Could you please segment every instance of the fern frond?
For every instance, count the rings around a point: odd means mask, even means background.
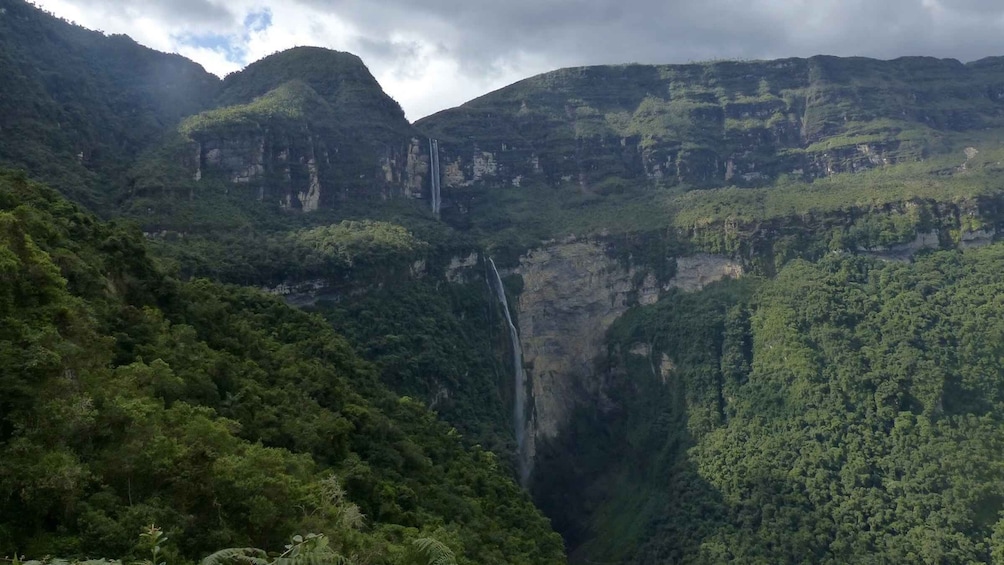
[[[353,561],[345,557],[334,552],[320,552],[318,553],[309,553],[298,555],[294,557],[277,557],[270,565],[353,565]]]
[[[427,565],[457,565],[455,554],[447,545],[434,538],[428,537],[426,538],[419,538],[413,541],[413,544],[418,550],[427,560]]]
[[[254,548],[227,548],[218,551],[204,558],[199,565],[230,565],[234,564],[247,565],[269,565],[266,552],[260,549]]]

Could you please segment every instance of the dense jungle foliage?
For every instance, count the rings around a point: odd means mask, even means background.
[[[996,563],[1004,557],[1004,408],[1001,342],[1004,332],[1003,246],[996,245],[971,252],[933,252],[912,263],[888,263],[845,255],[830,256],[815,264],[796,260],[771,280],[722,283],[697,294],[675,294],[652,306],[637,308],[616,323],[610,334],[609,370],[621,376],[615,413],[582,411],[563,445],[551,445],[545,459],[555,475],[536,484],[538,501],[574,545],[573,560],[587,556],[592,560],[646,563]],[[571,448],[581,455],[574,466],[564,457]]]
[[[155,523],[168,536],[163,551],[170,563],[196,559],[222,547],[278,548],[295,533],[321,532],[334,552],[362,562],[408,563],[415,540],[432,538],[455,552],[458,563],[561,562],[562,542],[489,451],[466,447],[460,436],[420,403],[388,392],[373,366],[361,360],[328,323],[251,290],[204,281],[181,282],[166,274],[147,253],[141,234],[124,224],[105,224],[16,172],[0,175],[0,460],[0,555],[138,557],[142,527]]]
[[[0,158],[6,166],[22,167],[78,202],[83,202],[104,215],[123,191],[126,173],[138,155],[159,141],[161,135],[184,117],[202,110],[216,96],[220,81],[197,64],[178,55],[167,55],[142,46],[125,35],[106,35],[60,20],[21,0],[1,0],[0,5],[0,71],[7,79],[0,93]]]
[[[585,67],[542,74],[412,125],[356,56],[308,46],[274,54],[220,81],[193,62],[59,20],[20,0],[0,0],[0,163],[26,172],[0,172],[0,557],[23,555],[57,565],[98,557],[157,565],[317,565],[321,563],[562,563],[566,545],[573,563],[1004,563],[1004,248],[955,249],[989,243],[1004,229],[1002,60],[868,59],[821,57],[772,61]],[[530,496],[515,485],[510,338],[484,269],[489,255],[499,265],[517,320],[524,280],[508,271],[541,242],[573,241],[603,245],[611,262],[663,284],[677,273],[675,258],[706,251],[741,263],[750,276],[689,293],[662,287],[656,304],[634,306],[613,325],[593,368],[598,384],[554,441],[539,444]],[[429,136],[439,139],[446,176],[442,216],[433,216],[426,201]],[[323,185],[314,212],[290,205],[291,197]],[[294,310],[264,287],[305,308]]]

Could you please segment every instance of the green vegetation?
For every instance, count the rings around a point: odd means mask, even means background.
[[[312,255],[306,261],[340,263],[349,269],[361,262],[371,261],[380,263],[399,255],[413,255],[422,250],[425,244],[417,240],[405,228],[391,223],[367,220],[361,221],[343,221],[337,224],[315,228],[291,235],[292,240],[309,249]]]
[[[292,81],[304,84],[332,107],[339,110],[339,126],[366,143],[400,141],[403,136],[411,135],[413,131],[398,103],[385,93],[361,60],[356,55],[315,47],[297,47],[267,57],[253,63],[240,72],[231,74],[225,78],[219,100],[220,106],[230,106],[248,103]]]
[[[111,210],[119,190],[125,183],[125,173],[139,154],[153,146],[184,117],[205,109],[219,90],[220,81],[197,64],[178,55],[168,55],[143,47],[126,37],[87,30],[55,18],[23,0],[1,0],[4,17],[0,18],[0,70],[7,84],[0,93],[0,163],[23,168],[76,200],[106,215]]]
[[[935,252],[909,264],[885,264],[844,254],[813,264],[796,260],[770,281],[731,282],[691,295],[673,294],[653,306],[636,309],[617,322],[610,333],[609,369],[624,376],[615,397],[623,409],[614,419],[585,411],[577,418],[566,444],[550,445],[550,466],[565,473],[538,486],[537,498],[576,545],[573,560],[650,563],[834,563],[997,562],[1004,509],[1004,402],[999,354],[1004,308],[997,298],[1004,290],[999,274],[1004,266],[1004,247],[997,245],[973,252]],[[568,450],[576,452],[576,464],[565,466]],[[561,505],[575,492],[576,505]]]
[[[727,254],[757,275],[688,294],[667,290],[655,304],[633,308],[612,326],[595,370],[602,379],[595,406],[584,401],[555,441],[539,445],[533,494],[580,562],[695,563],[1004,563],[1004,374],[1001,365],[1004,250],[924,252],[914,263],[884,264],[852,254],[883,252],[926,234],[948,249],[976,230],[996,231],[1004,204],[1000,59],[970,64],[917,58],[884,61],[832,58],[573,68],[531,78],[411,126],[355,55],[302,47],[269,56],[220,82],[190,62],[56,20],[19,0],[0,0],[0,69],[9,80],[0,97],[0,158],[106,216],[124,216],[141,224],[105,223],[18,173],[0,172],[0,555],[28,555],[56,565],[102,556],[145,565],[316,565],[322,563],[561,563],[562,541],[515,483],[508,332],[478,263],[458,275],[450,261],[482,250],[504,269],[541,242],[574,236],[604,243],[611,258],[665,282],[676,272],[673,258],[699,251]],[[442,222],[411,197],[428,188],[425,143],[439,138],[444,169],[468,175],[460,186],[444,186]],[[320,296],[294,296],[306,311],[290,309],[280,299],[226,283],[284,288],[316,284]],[[471,154],[492,157],[474,184]],[[523,281],[510,275],[505,281],[514,303]]]
[[[179,132],[189,138],[194,133],[223,127],[228,128],[238,128],[261,124],[269,120],[282,119],[298,120],[304,117],[303,108],[308,104],[324,104],[323,100],[304,83],[297,81],[291,81],[246,104],[225,107],[208,111],[189,117],[182,121],[178,128]]]
[[[195,559],[223,547],[276,547],[297,532],[319,532],[333,551],[365,561],[407,563],[415,541],[431,537],[455,551],[457,563],[505,563],[560,562],[562,544],[492,455],[478,447],[466,448],[460,436],[413,399],[392,395],[379,381],[376,374],[327,323],[253,291],[202,281],[183,283],[168,277],[147,254],[140,234],[126,225],[104,224],[19,174],[0,174],[0,476],[0,552],[4,554],[139,557],[145,550],[134,542],[143,525],[157,524],[168,537],[160,550],[169,564]]]
[[[502,458],[515,453],[509,407],[512,401],[510,358],[506,357],[508,335],[503,331],[502,321],[489,288],[480,279],[467,284],[447,284],[437,280],[386,280],[383,286],[349,300],[321,301],[314,308],[345,336],[365,358],[375,363],[385,384],[394,391],[427,400],[438,414],[462,432]],[[514,460],[509,468],[516,469]]]

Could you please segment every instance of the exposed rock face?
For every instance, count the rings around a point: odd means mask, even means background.
[[[992,243],[997,232],[990,229],[980,229],[978,230],[963,232],[960,238],[959,247],[964,249],[982,247]]]
[[[687,292],[698,291],[708,284],[727,278],[738,278],[744,274],[743,266],[727,257],[702,253],[693,256],[677,258],[677,265],[676,274],[670,281],[668,286]]]
[[[519,326],[526,364],[530,367],[530,378],[534,410],[527,448],[528,457],[534,458],[537,438],[555,438],[575,405],[599,392],[592,360],[602,345],[605,331],[627,308],[626,295],[630,290],[629,277],[617,270],[599,245],[588,243],[571,243],[537,250],[523,259],[519,269],[524,281],[524,290],[519,299]]]
[[[386,96],[358,58],[326,50],[294,50],[264,59],[225,80],[221,101],[245,104],[290,80],[300,80],[326,110],[299,122],[300,131],[286,131],[281,137],[265,123],[203,141],[192,175],[204,179],[214,167],[223,169],[232,184],[261,185],[260,196],[305,211],[335,206],[338,200],[351,196],[430,198],[428,138],[438,139],[445,201],[462,212],[472,191],[572,183],[586,192],[602,194],[613,181],[633,186],[650,182],[699,186],[766,186],[784,175],[808,180],[924,159],[943,150],[945,133],[996,126],[1004,107],[995,64],[916,58],[883,61],[829,57],[742,63],[602,66],[564,69],[531,78],[410,125],[394,101]],[[277,157],[284,145],[313,146],[316,174],[309,180],[310,151],[289,150],[290,180],[286,180]],[[307,52],[319,63],[293,72],[289,63]],[[970,146],[960,170],[965,170],[978,151]],[[337,72],[343,80],[329,80]]]
[[[460,257],[452,257],[445,271],[445,277],[449,282],[456,283],[464,283],[470,280],[473,270],[478,265],[479,257],[478,252],[473,252],[468,255]]]
[[[876,247],[858,250],[863,253],[887,261],[909,261],[920,251],[930,249],[937,249],[946,247],[937,229],[929,232],[918,232],[913,240],[902,244],[885,247]],[[961,232],[954,246],[960,249],[965,249],[982,247],[992,243],[996,235],[996,230],[989,228]]]
[[[280,203],[285,208],[308,212],[316,210],[324,204],[331,204],[337,195],[334,186],[323,187],[322,176],[333,174],[326,143],[307,132],[288,132],[280,128],[276,131],[259,127],[247,132],[201,132],[195,136],[195,181],[214,175],[232,184],[256,187],[257,199]]]
[[[606,404],[603,377],[596,373],[595,359],[604,352],[605,335],[610,326],[635,302],[644,304],[656,301],[661,290],[654,276],[639,277],[640,271],[633,267],[627,268],[609,256],[604,246],[596,241],[571,241],[553,244],[534,250],[522,258],[516,272],[522,276],[524,286],[518,302],[520,336],[532,394],[533,415],[527,448],[528,457],[534,458],[537,441],[557,437],[577,404]],[[743,274],[741,266],[723,257],[701,255],[695,257],[678,259],[677,275],[665,288],[675,287],[685,290],[695,290],[712,281]]]
[[[867,249],[860,249],[859,251],[877,258],[888,261],[907,261],[913,257],[918,251],[925,249],[936,249],[940,247],[940,240],[938,232],[936,230],[929,232],[921,232],[917,233],[915,239],[906,243],[885,247],[875,247]]]
[[[403,187],[404,194],[409,197],[416,198],[421,198],[423,186],[430,169],[429,160],[429,156],[422,153],[424,145],[418,138],[414,137],[409,142],[405,166],[404,170]]]
[[[322,298],[331,299],[340,299],[340,295],[334,289],[330,280],[323,278],[317,278],[292,282],[284,282],[274,286],[265,286],[260,288],[262,292],[282,297],[289,304],[296,307],[306,307],[314,305]]]
[[[295,48],[262,59],[225,79],[216,107],[186,119],[178,130],[195,143],[194,163],[189,163],[194,180],[221,179],[236,186],[247,186],[263,200],[304,212],[336,207],[338,202],[349,197],[386,199],[401,196],[417,198],[427,196],[429,165],[428,144],[406,119],[399,105],[385,93],[360,59],[354,55],[318,48]]]
[[[812,179],[840,173],[879,168],[902,161],[917,161],[941,150],[940,132],[995,127],[1004,102],[997,94],[998,79],[993,61],[963,65],[957,61],[907,57],[893,61],[818,56],[809,59],[676,65],[633,65],[568,68],[536,76],[417,122],[418,129],[440,139],[450,165],[445,187],[462,188],[480,183],[497,187],[526,185],[529,180],[550,184],[575,181],[586,187],[612,177],[703,186],[768,184],[781,175]],[[973,88],[958,88],[957,84],[973,84]],[[938,78],[918,82],[918,76]]]
[[[298,193],[299,200],[303,211],[306,212],[317,210],[319,206],[321,191],[318,166],[316,158],[312,158],[307,161],[307,166],[309,178],[307,191]]]
[[[528,438],[528,455],[533,458],[537,438],[555,438],[575,406],[600,393],[601,387],[594,369],[594,359],[602,348],[606,331],[615,320],[627,310],[633,272],[624,270],[606,255],[604,248],[593,242],[573,242],[553,245],[533,251],[523,258],[517,271],[523,278],[524,288],[519,300],[519,327],[525,362],[529,369],[534,410],[532,432]]]
[[[380,159],[375,156],[377,152],[353,152],[350,144],[340,143],[331,137],[312,133],[306,124],[291,127],[287,122],[270,126],[253,126],[244,131],[200,132],[193,136],[193,180],[200,181],[214,176],[236,186],[252,186],[259,201],[278,202],[283,208],[308,212],[337,206],[338,201],[349,196],[390,198],[399,195],[414,198],[428,198],[429,154],[417,137],[399,146],[384,146]]]

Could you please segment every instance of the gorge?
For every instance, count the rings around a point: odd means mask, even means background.
[[[287,547],[353,563],[429,563],[508,563],[1004,563],[1004,301],[1004,246],[1004,57],[969,62],[921,57],[881,60],[824,56],[763,61],[576,67],[547,72],[411,123],[356,55],[308,46],[278,52],[220,80],[189,60],[63,22],[20,0],[0,0],[0,67],[10,79],[0,90],[0,164],[0,205],[0,554],[140,561],[156,546],[168,565],[194,562],[223,549],[220,563],[267,561]],[[152,523],[168,538],[155,544]]]

